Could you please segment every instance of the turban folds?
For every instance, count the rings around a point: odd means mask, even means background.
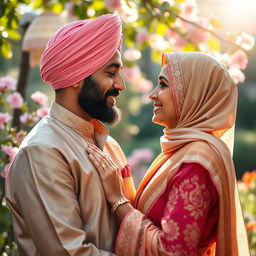
[[[95,19],[81,20],[73,22],[59,29],[50,39],[42,56],[40,66],[41,77],[45,82],[49,82],[54,90],[67,87],[80,81],[87,77],[96,71],[109,61],[121,46],[121,42],[122,32],[120,16],[116,14],[106,14]]]

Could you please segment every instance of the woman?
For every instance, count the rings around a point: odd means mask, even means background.
[[[91,160],[98,170],[101,177],[108,201],[112,205],[114,213],[121,223],[116,243],[116,254],[121,256],[146,255],[196,255],[243,256],[249,255],[248,244],[237,190],[235,172],[231,154],[233,143],[233,131],[235,120],[237,100],[237,88],[227,71],[221,64],[207,54],[192,52],[190,53],[173,53],[163,54],[162,61],[162,69],[159,76],[159,82],[155,89],[150,93],[150,97],[154,104],[153,122],[165,126],[164,134],[161,138],[161,144],[162,152],[152,164],[138,188],[134,200],[126,200],[133,197],[120,189],[120,172],[109,157],[92,145],[88,147]]]

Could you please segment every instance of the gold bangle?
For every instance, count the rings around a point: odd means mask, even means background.
[[[116,213],[115,212],[119,206],[125,204],[126,203],[130,203],[130,201],[129,200],[125,198],[122,198],[120,199],[113,205],[111,211],[112,209],[112,213]]]

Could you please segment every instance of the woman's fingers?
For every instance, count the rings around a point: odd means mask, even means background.
[[[92,160],[95,162],[97,162],[97,166],[99,166],[99,165],[104,169],[109,169],[116,168],[116,166],[115,164],[110,157],[109,157],[103,152],[99,149],[93,145],[89,145],[87,150],[95,159]]]

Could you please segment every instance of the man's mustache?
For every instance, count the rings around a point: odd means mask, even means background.
[[[120,95],[120,94],[119,90],[115,89],[112,89],[108,91],[107,92],[105,95],[105,99],[110,96],[114,96],[115,97]]]

